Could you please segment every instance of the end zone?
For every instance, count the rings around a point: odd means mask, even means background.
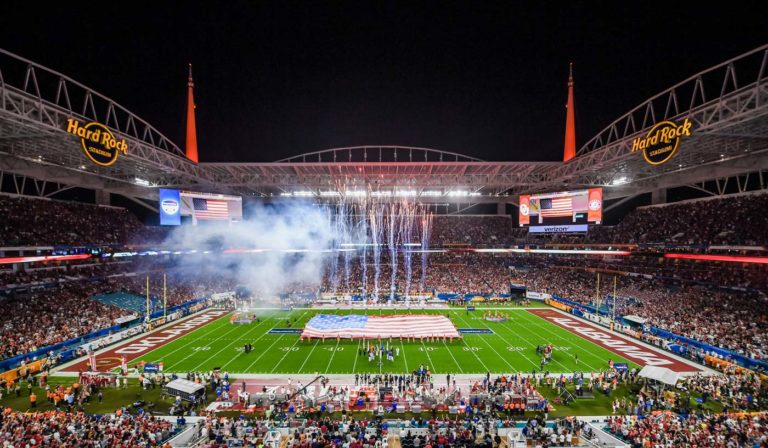
[[[703,366],[665,352],[660,349],[624,335],[614,332],[561,311],[550,309],[528,309],[529,312],[601,347],[625,358],[641,366],[645,365],[664,367],[676,372],[690,374],[710,370]]]
[[[123,355],[128,363],[136,359],[145,353],[151,351],[202,327],[217,319],[230,313],[229,311],[217,310],[208,310],[175,322],[168,326],[163,327],[100,351],[96,353],[98,371],[106,372],[120,365]],[[90,370],[87,358],[59,367],[58,373],[77,373]]]

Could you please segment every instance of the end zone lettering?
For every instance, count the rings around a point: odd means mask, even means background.
[[[109,166],[115,163],[120,153],[127,154],[127,144],[125,139],[118,140],[107,126],[97,122],[91,122],[83,125],[77,120],[71,118],[67,120],[67,133],[80,137],[82,149],[87,157],[93,162],[102,166]]]
[[[686,118],[682,124],[678,125],[671,121],[664,121],[657,124],[651,128],[645,138],[637,138],[633,141],[632,148],[632,152],[643,151],[643,156],[648,163],[654,165],[659,165],[664,163],[673,157],[679,147],[681,138],[691,136],[692,122]]]

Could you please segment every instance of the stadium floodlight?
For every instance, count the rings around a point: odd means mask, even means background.
[[[293,196],[292,193],[288,192],[284,192],[280,193],[280,196],[283,197],[291,197]]]
[[[478,192],[473,192],[469,193],[469,196],[482,196],[482,193]]]
[[[621,185],[628,183],[628,179],[626,177],[622,176],[613,180],[611,183],[612,186],[616,186]]]
[[[461,196],[469,196],[469,192],[467,191],[460,190],[456,190],[454,191],[450,191],[448,192],[448,196],[456,197]]]
[[[310,191],[295,191],[294,193],[293,191],[293,196],[298,197],[310,197],[315,195],[314,192]]]
[[[371,192],[371,196],[374,197],[391,197],[393,193],[392,191],[386,190],[384,191],[375,191]]]
[[[421,196],[436,197],[442,196],[443,195],[442,191],[436,190],[425,190],[421,192]]]
[[[337,191],[321,191],[320,194],[321,197],[337,197],[341,195],[341,193]]]
[[[363,197],[367,196],[367,192],[364,190],[345,190],[345,195],[349,197]]]
[[[409,197],[416,196],[417,194],[416,190],[397,190],[395,193],[396,196],[403,197]]]
[[[147,180],[140,178],[136,177],[134,181],[137,185],[146,187],[150,187],[151,185],[151,183]]]

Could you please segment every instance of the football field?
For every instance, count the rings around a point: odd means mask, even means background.
[[[540,371],[541,356],[535,351],[538,345],[554,344],[552,361],[544,366],[544,370],[554,373],[580,371],[595,372],[605,370],[609,360],[637,365],[613,353],[543,319],[522,308],[511,308],[500,311],[510,317],[507,322],[490,322],[484,318],[482,309],[467,312],[463,309],[420,311],[413,310],[409,313],[436,313],[447,315],[458,329],[470,329],[489,333],[481,334],[464,333],[463,339],[450,342],[408,342],[395,338],[382,342],[400,350],[394,361],[380,360],[369,361],[365,349],[370,343],[362,340],[321,340],[301,341],[297,333],[278,332],[300,330],[311,317],[317,314],[403,314],[409,311],[351,310],[328,310],[308,309],[289,311],[269,310],[255,311],[259,321],[238,325],[230,322],[229,314],[143,355],[132,361],[130,366],[142,361],[152,363],[163,362],[165,372],[210,371],[216,367],[234,374],[309,374],[400,373],[411,372],[423,365],[435,373],[467,374],[472,373],[507,373]],[[247,343],[253,344],[253,351],[245,353],[242,346]]]

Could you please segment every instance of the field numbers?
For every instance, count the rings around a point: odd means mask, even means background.
[[[481,347],[466,346],[462,348],[465,351],[469,351],[476,352],[481,350],[483,348]]]
[[[195,347],[192,347],[192,350],[195,351],[205,351],[210,350],[210,347],[208,346],[199,346]]]
[[[344,347],[327,347],[323,349],[333,352],[336,352],[343,351]]]
[[[526,348],[525,347],[517,346],[510,346],[506,348],[508,349],[506,350],[513,352],[518,352],[526,350]]]
[[[435,350],[435,348],[433,347],[425,346],[421,346],[423,347],[419,347],[420,352],[421,351],[425,351],[430,352]]]
[[[280,347],[279,351],[280,350],[284,352],[297,351],[299,350],[299,347],[291,346],[286,346],[284,347]]]

